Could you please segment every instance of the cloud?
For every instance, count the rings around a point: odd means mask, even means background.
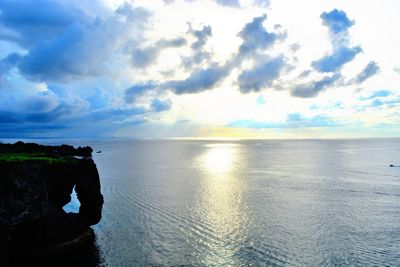
[[[81,117],[81,120],[86,121],[100,121],[104,120],[121,121],[125,120],[128,118],[144,114],[148,111],[144,108],[140,107],[129,108],[111,107],[107,107],[102,109],[94,110],[85,114],[85,115]]]
[[[195,50],[204,47],[204,46],[209,38],[212,36],[212,30],[211,26],[207,25],[203,26],[204,27],[200,30],[194,30],[191,25],[190,23],[189,26],[189,30],[188,32],[195,36],[197,40],[191,45],[191,48]]]
[[[221,6],[231,7],[240,8],[240,5],[239,0],[212,0],[216,3]],[[171,4],[176,1],[174,0],[163,0],[165,4]],[[185,0],[185,2],[194,2],[197,0]]]
[[[5,0],[0,0],[0,23],[2,24],[7,28],[13,31],[9,34],[2,35],[2,39],[3,39],[15,42],[23,47],[28,48],[35,44],[38,40],[51,38],[60,34],[67,26],[76,22],[77,21],[84,21],[86,16],[81,9],[72,2],[68,2],[56,0],[34,0],[36,1],[24,0],[13,1]]]
[[[125,90],[125,94],[124,96],[125,102],[129,103],[133,103],[136,99],[139,96],[143,95],[143,94],[156,88],[157,86],[157,84],[155,82],[151,81],[149,82],[143,83],[139,83],[134,85],[130,87]]]
[[[116,99],[114,98],[116,98],[113,92],[103,87],[97,87],[91,90],[87,90],[89,91],[85,97],[85,99],[90,105],[91,109],[98,109],[111,105],[111,103],[115,101]],[[54,88],[54,86],[50,86],[49,88],[57,93],[57,89]]]
[[[125,101],[128,103],[133,103],[137,97],[158,88],[161,89],[169,90],[178,95],[185,94],[191,94],[213,89],[216,86],[230,73],[230,66],[226,65],[223,66],[215,65],[207,68],[192,71],[188,77],[182,80],[173,80],[167,81],[163,83],[158,84],[154,81],[143,83],[136,84],[130,87],[125,90]]]
[[[34,96],[30,97],[25,101],[24,106],[26,109],[40,113],[53,111],[55,109],[59,106],[59,101],[58,96],[56,96],[53,92],[49,91],[44,91],[46,92],[41,92]]]
[[[324,115],[319,115],[308,118],[303,116],[299,113],[292,113],[288,115],[287,120],[288,127],[293,128],[315,127],[327,127],[338,126],[339,124],[330,118]]]
[[[323,21],[323,25],[328,27],[331,33],[336,34],[343,32],[346,32],[350,27],[354,25],[354,21],[352,21],[348,18],[346,13],[341,10],[335,9],[329,12],[323,12],[320,16],[320,17]]]
[[[154,63],[155,63],[159,56],[162,50],[169,48],[173,48],[180,47],[186,44],[186,40],[183,38],[177,38],[173,39],[162,39],[158,41],[152,46],[142,48],[138,47],[133,49],[132,56],[132,66],[139,68],[144,68],[148,67]]]
[[[323,12],[320,17],[323,21],[323,25],[328,27],[330,33],[330,37],[333,48],[333,52],[325,56],[318,60],[312,62],[312,67],[316,70],[320,72],[335,72],[341,69],[343,65],[353,60],[356,56],[358,54],[362,52],[362,48],[360,46],[350,47],[349,42],[350,36],[348,30],[353,24],[354,26],[354,21],[349,20],[345,12],[340,10],[335,9],[329,12]]]
[[[361,101],[374,99],[376,98],[387,97],[393,94],[391,93],[393,92],[386,90],[379,90],[374,92],[370,95],[365,97],[360,97],[359,100],[363,100]]]
[[[293,96],[303,98],[309,98],[317,96],[320,92],[331,86],[333,86],[335,82],[336,82],[342,77],[339,73],[333,74],[335,75],[325,77],[317,81],[314,81],[307,84],[298,85],[292,89],[291,94]]]
[[[260,95],[260,96],[257,97],[256,102],[257,105],[264,105],[266,102],[264,97]]]
[[[53,80],[60,81],[74,77],[94,75],[100,73],[100,69],[101,65],[98,59],[103,57],[97,53],[100,51],[91,49],[91,47],[84,44],[85,33],[85,29],[78,25],[72,25],[64,31],[62,35],[54,39],[40,41],[31,48],[26,56],[22,56],[19,65],[21,73],[32,79],[40,81]]]
[[[268,16],[264,15],[259,17],[255,17],[251,22],[246,24],[243,29],[239,32],[238,36],[242,38],[243,42],[239,49],[239,53],[238,57],[241,58],[245,56],[253,55],[261,50],[264,50],[271,47],[278,40],[285,38],[285,34],[281,34],[277,33],[269,32],[262,26],[267,17]]]
[[[305,117],[299,113],[292,113],[287,116],[286,121],[282,122],[263,122],[251,120],[240,120],[234,121],[227,125],[230,127],[241,128],[266,129],[270,129],[279,128],[283,129],[296,128],[312,128],[329,127],[333,127],[341,125],[329,117],[323,115],[319,115],[311,117]]]
[[[200,64],[205,61],[207,61],[211,59],[211,53],[205,50],[205,46],[207,42],[212,35],[212,30],[211,26],[207,25],[203,26],[203,28],[199,30],[197,30],[193,29],[191,24],[189,24],[189,28],[188,33],[195,37],[197,39],[191,44],[191,48],[193,52],[191,56],[185,57],[182,59],[182,63],[185,68],[188,69],[192,68],[192,67]]]
[[[239,76],[238,79],[239,88],[242,93],[257,92],[266,87],[272,85],[273,81],[277,79],[280,75],[286,64],[283,55],[278,57],[269,59],[263,62],[261,62],[252,69],[243,71]]]
[[[301,72],[298,76],[298,78],[305,78],[309,76],[312,72],[312,70],[308,70],[310,69],[306,70],[305,70]]]
[[[133,50],[132,55],[132,66],[138,68],[145,68],[153,64],[158,57],[160,51],[155,47],[148,47],[146,48],[137,48]]]
[[[352,81],[353,82],[357,84],[360,84],[371,77],[378,73],[380,69],[378,64],[374,61],[370,61],[365,67]]]
[[[161,112],[169,110],[171,107],[171,101],[167,100],[166,101],[162,101],[158,99],[153,99],[151,103],[151,108],[153,111],[158,113]]]
[[[353,48],[346,47],[342,47],[335,49],[335,51],[330,55],[324,57],[316,61],[312,61],[312,67],[317,70],[321,72],[334,72],[338,70],[345,64],[353,60],[357,54],[358,54],[363,51],[362,50],[360,46],[356,46],[358,47],[351,47]]]
[[[17,65],[21,58],[21,57],[19,54],[15,53],[10,53],[12,54],[8,54],[5,58],[0,61],[0,75],[5,74],[8,70]]]
[[[231,7],[240,7],[240,4],[238,0],[216,0],[216,1],[219,5]]]
[[[163,0],[165,4],[172,4],[174,1],[175,0]]]
[[[376,108],[380,107],[386,105],[384,106],[391,107],[398,107],[396,106],[400,105],[400,97],[398,97],[394,99],[385,99],[381,98],[375,99],[370,103],[369,107]]]
[[[159,87],[172,90],[176,94],[196,93],[207,90],[211,89],[220,83],[229,73],[230,69],[226,66],[221,66],[215,65],[207,68],[194,71],[190,74],[190,76],[183,80],[175,80],[167,82]]]
[[[79,114],[88,110],[88,103],[81,99],[60,97],[60,96],[49,90],[41,92],[38,92],[34,94],[26,96],[20,96],[16,98],[6,99],[2,99],[0,102],[0,122],[5,123],[46,123],[55,121],[64,117],[71,117],[78,113]]]
[[[125,92],[125,100],[128,104],[134,102],[135,97],[146,91],[153,90],[157,88],[169,90],[178,95],[196,93],[212,89],[223,81],[230,73],[233,68],[240,66],[245,58],[250,56],[256,59],[256,66],[250,70],[243,71],[238,78],[238,82],[240,87],[240,91],[244,93],[252,91],[260,91],[263,87],[271,85],[274,80],[278,78],[281,71],[286,65],[284,58],[280,56],[273,59],[263,55],[261,60],[259,55],[256,57],[256,53],[272,46],[275,41],[282,38],[281,34],[270,33],[266,31],[262,25],[266,18],[266,15],[259,17],[255,17],[252,22],[246,24],[239,35],[243,40],[243,42],[239,49],[238,53],[224,64],[209,63],[207,67],[195,68],[193,67],[209,59],[211,54],[204,49],[205,44],[212,35],[212,29],[209,25],[195,31],[189,23],[189,33],[193,35],[196,39],[191,45],[193,51],[193,55],[182,59],[183,66],[191,73],[187,78],[180,80],[172,80],[157,84],[154,82],[135,85],[129,88]]]
[[[137,32],[133,32],[140,35],[140,31],[143,31],[147,29],[147,26],[152,15],[152,13],[148,10],[144,8],[140,7],[135,7],[127,2],[125,2],[125,3],[119,6],[115,11],[115,16],[111,16],[111,18],[118,18],[116,19],[124,18],[123,22],[124,22],[122,25],[133,27],[137,28]],[[124,31],[120,32],[118,33],[120,34],[124,32]],[[118,23],[116,26],[120,26]]]
[[[99,135],[103,133],[110,133],[121,127],[128,125],[134,125],[146,122],[150,118],[155,114],[168,110],[171,104],[168,100],[164,101],[156,99],[151,102],[148,108],[140,107],[113,106],[106,100],[104,106],[98,105],[93,105],[82,98],[75,96],[65,96],[59,95],[50,90],[46,90],[27,96],[16,95],[8,99],[4,98],[0,98],[0,136],[12,136],[16,134],[21,135],[39,134],[45,131],[57,132],[61,129],[64,133],[71,131],[71,135],[84,135],[87,131],[92,135]],[[47,136],[51,132],[46,132]]]
[[[125,52],[121,49],[128,44],[136,44],[140,42],[143,29],[147,24],[150,13],[142,8],[135,8],[128,4],[119,7],[116,11],[101,18],[88,13],[87,10],[100,13],[96,4],[86,7],[84,2],[80,6],[76,3],[54,0],[46,0],[30,1],[26,0],[16,1],[1,0],[0,5],[0,21],[9,31],[13,32],[13,36],[2,36],[1,38],[17,43],[26,49],[28,53],[19,55],[20,59],[17,66],[22,74],[29,79],[39,81],[65,82],[91,76],[96,76],[110,71],[109,66],[116,63],[112,62],[120,54]]]
[[[255,0],[254,3],[254,5],[262,7],[268,7],[270,4],[270,0]]]
[[[250,128],[259,129],[278,128],[283,128],[287,127],[282,123],[268,122],[263,122],[251,120],[235,120],[227,125],[228,127],[241,128]]]

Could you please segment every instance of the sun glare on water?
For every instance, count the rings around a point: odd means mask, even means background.
[[[233,157],[232,153],[232,149],[228,147],[217,147],[219,148],[214,148],[209,151],[206,155],[204,159],[204,164],[207,170],[208,171],[212,173],[224,173],[228,172],[232,169]]]
[[[234,157],[234,145],[230,144],[220,144],[216,145],[211,145],[210,149],[204,156],[202,160],[205,168],[208,172],[215,174],[224,173],[228,173],[233,169]]]
[[[234,256],[238,251],[239,247],[226,245],[234,240],[237,241],[246,239],[246,233],[242,231],[243,225],[247,225],[248,216],[246,207],[242,201],[244,191],[246,187],[238,172],[240,171],[241,165],[245,160],[243,153],[239,144],[224,142],[212,143],[205,145],[206,149],[199,159],[199,167],[202,171],[203,187],[199,210],[203,219],[211,228],[214,233],[218,238],[217,242],[210,247],[217,252],[216,255],[204,255],[203,262],[207,265],[220,265],[227,262],[235,262]]]

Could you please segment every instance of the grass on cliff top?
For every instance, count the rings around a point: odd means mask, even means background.
[[[65,161],[64,159],[58,158],[49,157],[42,153],[35,153],[31,154],[27,153],[0,153],[0,161],[11,162],[35,161],[43,161],[47,163],[64,163]]]

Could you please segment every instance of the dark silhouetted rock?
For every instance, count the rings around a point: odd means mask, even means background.
[[[7,261],[19,261],[23,258],[34,256],[39,251],[44,251],[64,246],[61,244],[72,244],[87,237],[91,226],[100,221],[103,202],[103,197],[100,190],[100,181],[95,162],[90,158],[92,151],[91,147],[80,147],[76,149],[69,145],[55,146],[43,146],[36,144],[18,142],[14,145],[6,144],[0,144],[0,266],[6,266]],[[81,205],[78,213],[66,213],[62,208],[71,201],[71,194],[74,188]]]

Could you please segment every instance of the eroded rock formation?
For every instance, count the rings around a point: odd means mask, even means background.
[[[5,266],[7,262],[21,259],[21,256],[30,256],[52,248],[58,247],[62,244],[66,244],[88,233],[90,226],[100,222],[103,202],[103,197],[101,193],[99,175],[95,164],[91,157],[92,149],[88,147],[74,149],[72,146],[43,146],[19,142],[13,145],[0,144],[0,266]],[[71,201],[71,194],[74,188],[80,203],[79,213],[66,213],[62,208]]]

